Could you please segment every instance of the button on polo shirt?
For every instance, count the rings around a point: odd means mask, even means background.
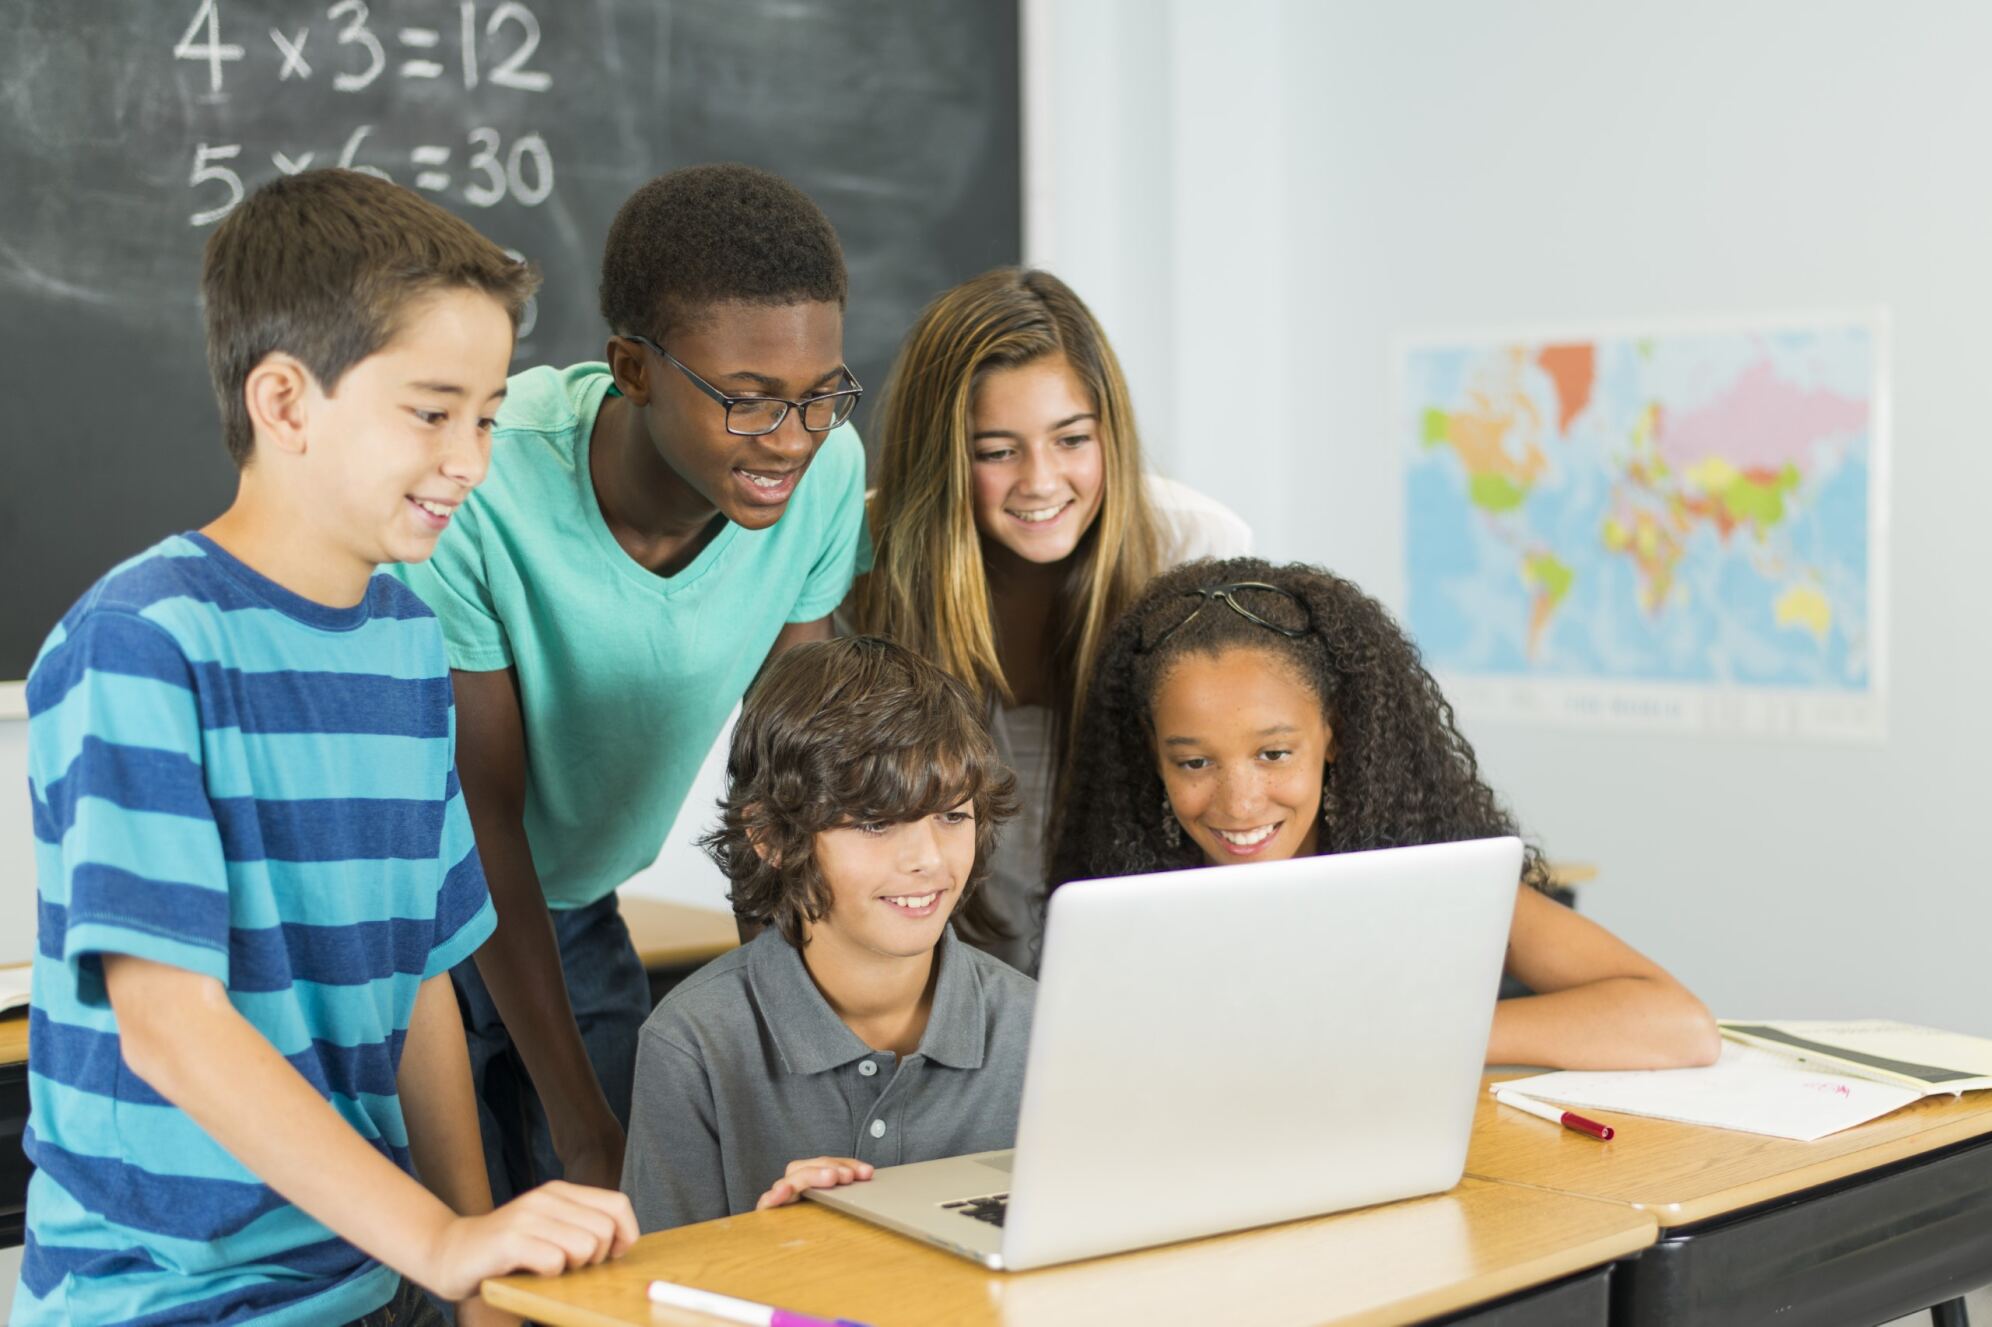
[[[810,978],[801,954],[771,928],[681,983],[653,1013],[641,1032],[623,1183],[645,1232],[748,1211],[794,1160],[841,1155],[878,1165],[900,1164],[1014,1146],[1035,984],[1012,967],[957,940],[950,927],[935,952],[939,969],[928,1024],[917,1050],[903,1057],[868,1047],[839,1019]]]

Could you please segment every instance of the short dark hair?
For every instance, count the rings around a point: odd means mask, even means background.
[[[1016,812],[1015,779],[1001,762],[977,705],[965,687],[934,664],[883,638],[862,636],[796,646],[772,660],[748,696],[732,738],[721,826],[699,841],[733,884],[730,899],[738,919],[777,927],[792,946],[804,944],[804,925],[825,916],[832,898],[813,851],[817,832],[876,821],[899,824],[973,801],[976,821],[976,860],[957,903],[967,899],[987,873],[999,826]]]
[[[731,301],[765,306],[827,301],[845,305],[848,284],[840,243],[826,216],[804,193],[778,175],[735,162],[684,167],[652,179],[625,201],[611,224],[605,247],[599,293],[602,314],[612,333],[641,335],[660,340],[713,304]]]
[[[516,329],[526,303],[538,286],[540,277],[465,222],[408,189],[356,171],[325,168],[276,179],[255,190],[223,220],[206,243],[202,281],[208,359],[228,452],[239,468],[251,461],[254,439],[243,391],[248,375],[269,353],[295,355],[329,394],[347,370],[385,346],[397,332],[400,315],[411,302],[444,289],[467,288],[483,292],[503,304]]]

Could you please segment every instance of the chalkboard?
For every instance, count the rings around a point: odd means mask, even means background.
[[[21,679],[46,632],[87,585],[115,562],[221,511],[234,491],[204,364],[197,287],[202,242],[242,192],[281,173],[336,163],[376,171],[425,193],[540,265],[547,280],[516,352],[519,367],[600,357],[605,336],[595,298],[602,239],[615,209],[636,186],[661,171],[700,161],[743,161],[782,173],[820,203],[841,235],[851,276],[846,354],[875,401],[897,343],[922,303],[954,281],[1020,257],[1018,14],[1016,0],[236,0],[8,0],[0,8],[0,378],[0,679]]]

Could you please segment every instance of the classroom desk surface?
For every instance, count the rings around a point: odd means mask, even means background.
[[[1468,1173],[1509,1183],[1620,1202],[1656,1217],[1661,1235],[1652,1248],[1613,1270],[1612,1295],[1614,1327],[1658,1327],[1690,1321],[1700,1327],[1756,1327],[1773,1320],[1789,1327],[1893,1320],[1955,1299],[1992,1280],[1992,1093],[1930,1098],[1861,1126],[1806,1143],[1599,1111],[1588,1111],[1620,1132],[1605,1144],[1481,1099],[1469,1152]]]
[[[1225,1323],[1231,1327],[1298,1324],[1397,1324],[1472,1307],[1580,1272],[1650,1245],[1656,1229],[1650,1217],[1623,1206],[1469,1179],[1448,1194],[1027,1273],[992,1273],[959,1258],[809,1203],[649,1235],[616,1263],[552,1279],[516,1275],[484,1283],[489,1302],[555,1327],[610,1327],[614,1324],[706,1324],[710,1319],[649,1306],[645,1289],[652,1278],[672,1280],[827,1317],[844,1316],[881,1327],[905,1324]]]
[[[1599,876],[1599,868],[1593,864],[1580,862],[1553,862],[1546,863],[1551,885],[1558,888],[1571,889],[1594,880]]]
[[[1619,1130],[1613,1142],[1603,1143],[1499,1105],[1483,1091],[1465,1167],[1470,1175],[1625,1203],[1652,1212],[1662,1229],[1687,1225],[1939,1150],[1952,1144],[1992,1134],[1992,1092],[1929,1098],[1866,1124],[1808,1143],[1600,1111],[1585,1112]],[[1520,1075],[1489,1074],[1486,1083]]]
[[[696,967],[738,946],[739,939],[736,921],[729,912],[622,894],[618,904],[638,954],[646,969],[653,971]]]
[[[18,1008],[0,1016],[0,1067],[26,1063],[28,1054],[28,1021],[26,1008]],[[0,965],[0,971],[8,972],[23,971],[32,966],[28,964]]]

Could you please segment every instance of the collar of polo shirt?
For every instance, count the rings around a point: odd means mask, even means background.
[[[748,979],[786,1073],[800,1074],[822,1073],[875,1054],[835,1013],[811,979],[799,952],[770,927],[748,945]],[[951,926],[944,929],[935,956],[939,969],[933,1006],[916,1055],[959,1070],[983,1065],[987,1021],[986,994],[973,964],[963,958],[961,944]]]

